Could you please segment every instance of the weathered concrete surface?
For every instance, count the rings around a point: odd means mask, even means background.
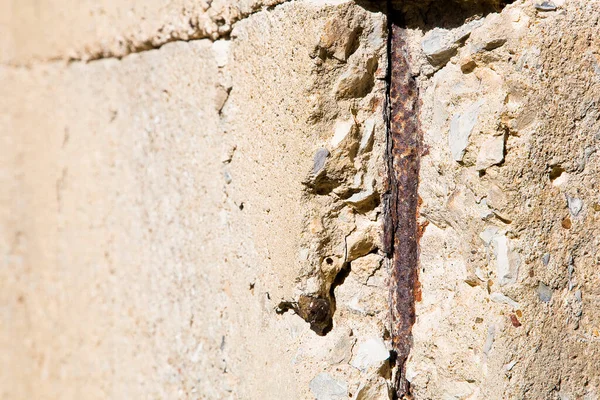
[[[3,254],[2,283],[2,398],[47,398],[168,397],[183,392],[201,391],[218,398],[224,387],[214,384],[221,373],[203,354],[219,350],[220,342],[210,330],[220,331],[217,289],[223,260],[218,247],[211,245],[219,237],[220,181],[211,179],[220,164],[218,154],[203,151],[218,146],[218,114],[214,107],[216,67],[210,41],[171,44],[163,49],[129,57],[121,62],[111,60],[85,64],[39,66],[30,70],[3,68],[3,90],[2,166],[2,250]],[[195,76],[194,81],[181,76]]]
[[[109,57],[121,57],[130,53],[157,47],[172,41],[205,38],[217,39],[228,34],[233,23],[265,7],[271,7],[283,1],[277,0],[215,0],[209,1],[175,0],[123,1],[107,0],[83,2],[76,0],[31,0],[15,1],[5,0],[0,3],[0,63],[29,64],[36,61],[66,59],[81,59],[85,60]]]
[[[384,105],[386,57],[385,15],[347,2],[294,2],[259,11],[261,3],[193,2],[99,3],[58,8],[55,3],[1,2],[2,48],[0,75],[0,350],[0,398],[98,398],[387,399],[390,374],[387,265],[382,249],[381,195],[386,191]],[[420,1],[421,12],[408,14],[410,55],[420,86],[425,153],[420,174],[421,223],[428,223],[420,243],[420,279],[422,291],[407,372],[415,399],[597,399],[600,391],[598,238],[600,233],[598,92],[600,84],[597,2],[555,1],[556,11],[540,12],[531,1],[518,1],[498,13],[476,16],[481,9],[456,8]],[[452,38],[451,49],[422,42],[435,28]],[[323,315],[311,314],[311,298],[328,309]],[[38,62],[39,60],[111,58],[88,62]],[[301,316],[329,333],[320,337]]]
[[[328,398],[330,392],[386,394],[387,388],[380,367],[390,357],[353,357],[354,343],[383,343],[387,293],[380,268],[382,257],[378,255],[377,190],[385,175],[379,170],[385,137],[382,114],[385,66],[385,17],[347,2],[338,4],[296,3],[257,13],[233,26],[232,40],[177,42],[119,59],[2,68],[1,124],[1,247],[2,251],[0,343],[2,347],[0,397],[8,399],[33,398]],[[275,311],[281,301],[297,301],[301,294],[334,293],[338,299],[332,333],[320,337],[292,311],[279,316]],[[348,277],[344,286],[331,287],[346,259],[356,260],[356,274]],[[329,152],[315,178],[313,157],[323,147]],[[321,183],[337,192],[320,193]]]
[[[421,277],[423,300],[417,307],[414,347],[409,366],[415,398],[556,399],[596,399],[600,394],[598,297],[600,293],[598,241],[600,230],[597,183],[600,161],[597,154],[600,144],[598,114],[600,75],[597,53],[600,47],[596,33],[600,11],[598,2],[569,1],[557,3],[557,10],[546,14],[535,9],[533,2],[517,2],[484,18],[445,66],[435,73],[422,53],[414,51],[415,65],[422,69],[423,122],[429,154],[422,158],[420,194],[423,200],[422,219],[429,222],[421,242]],[[479,104],[475,123],[459,160],[454,156],[457,143],[452,135],[454,121],[472,112],[475,104]],[[415,30],[415,44],[423,33]]]

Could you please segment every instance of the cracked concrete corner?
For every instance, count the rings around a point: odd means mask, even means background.
[[[127,55],[158,48],[169,42],[203,39],[217,40],[227,39],[235,23],[257,12],[271,8],[287,0],[226,1],[222,0],[206,1],[176,0],[166,4],[159,0],[141,2],[105,0],[83,5],[76,0],[62,2],[59,6],[51,1],[13,3],[8,1],[0,3],[0,35],[0,64],[19,66],[29,66],[37,62],[64,61],[87,61],[105,58],[121,58]]]

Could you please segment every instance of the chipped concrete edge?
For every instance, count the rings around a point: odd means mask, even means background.
[[[209,40],[213,42],[224,40],[230,40],[230,36],[236,24],[259,13],[269,11],[295,0],[276,0],[274,4],[259,6],[249,12],[243,13],[232,17],[228,22],[218,23],[221,19],[217,16],[209,16],[210,23],[218,28],[212,29],[201,27],[199,23],[191,24],[193,31],[187,32],[180,29],[175,30],[168,35],[161,36],[157,30],[152,35],[142,39],[136,38],[131,33],[126,37],[112,37],[108,45],[98,43],[88,44],[83,44],[79,47],[66,53],[50,57],[35,57],[25,62],[2,62],[0,66],[12,68],[29,68],[41,64],[54,64],[82,62],[86,63],[106,59],[115,59],[120,60],[130,55],[158,49],[169,43],[180,42],[189,42],[197,40]],[[207,12],[198,16],[198,19],[208,14]],[[91,47],[96,47],[92,51]]]

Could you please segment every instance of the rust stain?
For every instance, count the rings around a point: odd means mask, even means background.
[[[521,325],[521,323],[520,322],[515,314],[510,314],[510,317],[509,315],[512,325],[515,327],[520,327]]]
[[[406,363],[412,343],[412,328],[415,321],[415,301],[421,301],[421,291],[418,279],[418,243],[426,224],[419,226],[418,221],[420,200],[418,194],[420,159],[422,152],[422,141],[418,118],[419,104],[417,83],[411,74],[406,39],[406,30],[392,21],[390,28],[389,54],[390,70],[388,100],[388,142],[387,151],[389,182],[386,204],[386,220],[385,239],[392,262],[390,285],[391,331],[393,349],[396,354],[395,392],[398,398],[410,398],[410,385],[406,378]]]

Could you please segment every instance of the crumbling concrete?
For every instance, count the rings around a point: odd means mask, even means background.
[[[600,9],[594,2],[572,1],[561,3],[554,12],[545,12],[531,2],[515,2],[499,13],[488,14],[444,67],[422,78],[424,140],[430,154],[422,158],[420,195],[423,200],[421,216],[430,223],[421,241],[421,275],[423,301],[417,304],[417,321],[413,331],[415,339],[409,366],[415,398],[478,398],[495,399],[518,398],[598,398],[599,383],[597,345],[600,316],[594,305],[599,291],[597,239],[599,229],[595,178],[600,164],[595,156],[599,143],[597,113],[599,83],[596,30]],[[452,139],[453,122],[473,108],[473,103],[482,105],[458,160]],[[415,52],[415,63],[428,73],[428,58]],[[482,240],[483,232],[492,232],[488,240]],[[557,186],[558,176],[569,175]]]
[[[390,399],[393,366],[388,296],[390,265],[383,243],[384,195],[389,191],[386,154],[387,20],[382,4],[341,2],[147,2],[143,4],[105,1],[89,7],[3,1],[0,6],[2,33],[0,57],[0,248],[3,256],[0,271],[0,370],[0,398],[245,398]],[[406,374],[414,399],[596,399],[599,394],[599,276],[600,199],[597,192],[600,73],[597,3],[580,0],[543,2],[519,0],[502,8],[496,3],[418,1],[393,3],[405,19],[411,72],[418,84],[423,145],[419,178],[419,224],[425,227],[419,246],[419,279],[421,287]]]

